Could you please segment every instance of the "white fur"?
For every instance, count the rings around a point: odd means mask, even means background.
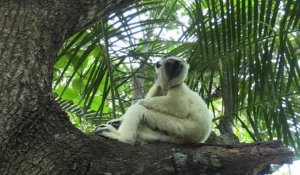
[[[101,126],[103,127],[95,130],[101,134],[101,135],[124,142],[132,144],[140,143],[161,142],[165,142],[181,144],[186,143],[196,143],[206,141],[211,131],[212,125],[212,119],[206,104],[198,94],[189,89],[187,85],[183,82],[187,75],[189,66],[188,64],[176,57],[169,57],[163,59],[158,63],[162,66],[156,69],[157,77],[155,83],[151,88],[146,96],[146,98],[141,100],[136,104],[130,106],[124,115],[118,120],[123,120],[118,130],[110,125]],[[169,60],[180,60],[182,65],[182,70],[177,77],[170,79],[166,73],[166,62]]]

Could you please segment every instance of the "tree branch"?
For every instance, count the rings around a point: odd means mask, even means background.
[[[139,0],[81,0],[82,11],[78,23],[75,28],[75,32],[79,31],[94,23],[98,20],[112,13],[117,11],[118,9],[122,9],[125,7],[138,1]]]
[[[161,143],[151,144],[135,147],[112,140],[97,137],[96,135],[98,141],[103,142],[97,144],[99,150],[99,144],[101,151],[103,146],[111,148],[111,150],[115,150],[114,154],[110,155],[109,160],[103,161],[103,153],[98,152],[102,155],[102,166],[94,167],[96,172],[106,172],[114,174],[122,172],[121,174],[187,174],[254,174],[259,172],[266,166],[270,164],[279,164],[292,161],[293,152],[287,148],[283,146],[280,142],[276,141],[262,143],[230,145],[209,145],[205,144],[185,145],[177,145]],[[110,166],[111,161],[120,166],[114,167]],[[97,163],[97,158],[95,160]]]

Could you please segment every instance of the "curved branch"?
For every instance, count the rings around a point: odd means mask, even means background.
[[[82,11],[78,23],[75,28],[75,31],[79,31],[85,28],[96,21],[109,14],[115,12],[120,9],[122,9],[131,4],[138,1],[139,0],[81,0]]]
[[[94,172],[108,172],[113,174],[122,172],[122,174],[180,174],[214,174],[218,173],[223,174],[254,174],[260,172],[265,167],[270,164],[279,164],[292,161],[293,153],[292,151],[285,147],[279,141],[274,141],[262,143],[230,145],[209,145],[205,144],[189,145],[176,145],[161,143],[151,144],[135,147],[112,140],[106,140],[97,136],[96,144],[99,150],[95,155],[99,154],[102,160],[101,166],[95,167]],[[108,157],[101,151],[103,146],[110,148],[110,156]],[[112,161],[114,165],[120,165],[116,167],[110,166]],[[93,160],[99,163],[97,158]],[[103,162],[104,156],[106,160]]]

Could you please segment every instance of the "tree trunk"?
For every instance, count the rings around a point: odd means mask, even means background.
[[[122,6],[130,3],[134,0],[124,0],[114,1],[100,0],[96,1],[90,0],[86,1],[82,0],[40,1],[35,0],[29,1],[10,1],[8,0],[0,2],[0,108],[0,170],[1,174],[67,174],[74,171],[75,175],[90,171],[91,153],[89,149],[89,139],[69,122],[67,116],[60,108],[54,100],[52,94],[52,77],[54,61],[58,50],[65,39],[75,32],[84,28],[89,24],[105,14],[111,6]]]
[[[53,66],[57,51],[65,39],[75,32],[82,30],[108,12],[112,7],[116,9],[130,4],[134,0],[85,0],[66,0],[32,1],[1,0],[0,5],[0,142],[0,171],[2,175],[23,174],[105,174],[109,173],[130,174],[147,174],[151,173],[164,174],[198,174],[204,172],[227,172],[235,170],[236,166],[232,167],[233,158],[227,161],[227,155],[223,156],[217,152],[221,150],[238,157],[247,153],[247,147],[253,152],[254,160],[263,165],[268,163],[291,159],[291,151],[280,146],[267,146],[253,145],[236,148],[217,146],[209,146],[192,147],[163,144],[157,144],[135,147],[102,138],[91,139],[73,126],[68,120],[67,116],[60,108],[52,96],[52,80]],[[280,155],[274,150],[280,150]]]

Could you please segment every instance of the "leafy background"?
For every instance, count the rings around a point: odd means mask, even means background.
[[[155,75],[152,64],[160,57],[169,54],[184,58],[190,63],[190,71],[187,84],[204,98],[213,114],[215,126],[215,132],[222,134],[229,133],[235,134],[242,142],[255,142],[271,140],[280,140],[294,150],[298,158],[300,151],[300,142],[299,133],[300,123],[300,21],[300,3],[296,0],[166,0],[143,0],[123,10],[105,17],[89,28],[76,34],[67,40],[59,52],[53,77],[53,84],[54,94],[64,110],[68,112],[71,121],[79,128],[85,132],[92,132],[96,126],[109,120],[121,116],[130,104],[143,96],[150,87]]]

